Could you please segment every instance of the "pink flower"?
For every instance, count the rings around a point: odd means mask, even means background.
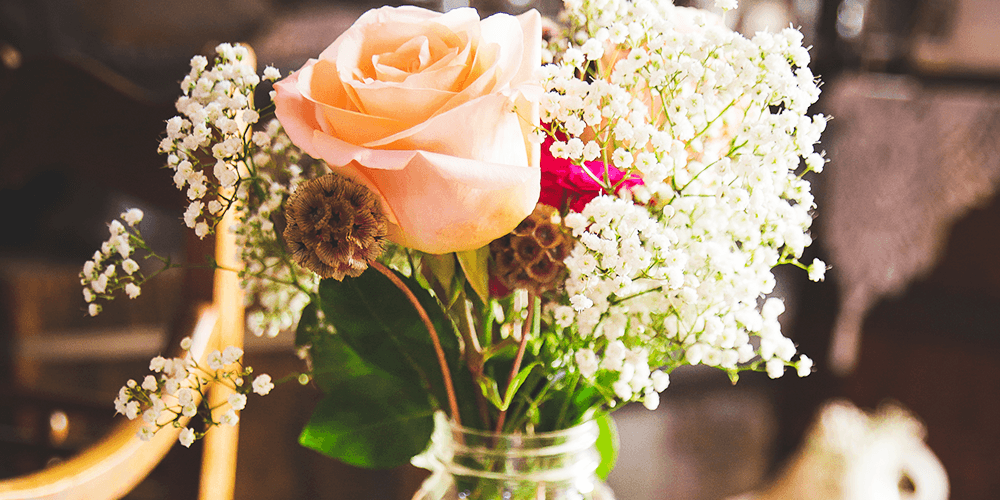
[[[481,21],[473,9],[455,9],[444,14],[414,7],[385,7],[368,11],[317,58],[275,85],[276,114],[292,141],[310,155],[322,159],[335,170],[370,187],[380,198],[390,223],[389,238],[402,245],[433,254],[479,248],[512,230],[536,205],[539,189],[538,149],[527,139],[538,119],[538,100],[542,91],[532,80],[533,71],[540,66],[541,20],[536,10],[515,17],[499,14]]]
[[[543,143],[541,147],[541,190],[539,202],[561,209],[566,207],[575,212],[580,212],[595,197],[607,192],[592,176],[587,174],[583,167],[574,164],[568,159],[555,158],[550,152],[550,148],[554,141],[550,136]],[[625,173],[617,168],[600,161],[584,162],[585,167],[599,179],[604,179],[606,170],[611,186],[617,186],[617,192],[642,184],[641,178],[634,176],[625,179]]]

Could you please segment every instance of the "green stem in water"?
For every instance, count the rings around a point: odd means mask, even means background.
[[[559,414],[556,420],[556,428],[562,428],[565,417],[567,412],[571,397],[567,397],[563,402],[561,406]],[[578,375],[573,381],[569,388],[568,394],[574,394],[582,376],[583,375]]]
[[[540,302],[534,294],[529,292],[528,304],[529,304],[528,316],[525,320],[517,353],[509,375],[507,387],[510,388],[520,369],[527,343],[535,322],[536,313],[535,309],[540,307]],[[499,414],[495,430],[498,434],[502,432],[507,410],[501,410]]]
[[[471,302],[467,298],[464,290],[459,293],[461,308],[458,320],[459,328],[465,344],[465,357],[468,370],[474,381],[478,381],[483,376],[485,359],[475,329],[474,320],[472,316]],[[475,397],[476,403],[484,429],[490,426],[487,402],[481,391],[475,391]]]

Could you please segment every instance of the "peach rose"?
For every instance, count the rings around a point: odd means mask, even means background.
[[[443,14],[415,7],[385,7],[368,11],[314,60],[275,85],[276,114],[292,141],[310,155],[371,188],[380,197],[390,222],[389,238],[402,245],[433,254],[479,248],[510,231],[533,210],[539,195],[538,147],[527,139],[538,122],[537,102],[542,90],[532,82],[533,71],[540,66],[541,20],[536,10],[516,17],[500,14],[481,20],[474,9],[456,9]]]

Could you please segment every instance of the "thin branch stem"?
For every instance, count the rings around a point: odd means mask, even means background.
[[[512,383],[520,370],[526,346],[534,321],[534,317],[536,305],[536,298],[534,294],[529,292],[528,303],[529,304],[528,315],[524,322],[520,341],[517,353],[508,378],[507,390],[509,391]],[[503,429],[504,422],[506,414],[506,410],[501,410],[499,414],[495,432],[499,434]]]
[[[465,355],[467,367],[474,381],[478,382],[483,377],[485,358],[476,332],[472,315],[471,303],[466,297],[464,289],[460,294],[460,299],[462,306],[459,317],[459,328],[465,344]],[[475,391],[475,400],[484,428],[488,428],[490,424],[487,402],[481,391]]]
[[[427,313],[411,290],[399,278],[394,272],[377,262],[371,262],[370,266],[384,275],[398,288],[403,292],[414,307],[427,329],[430,336],[439,362],[451,412],[455,424],[461,427],[461,420],[453,384],[445,355],[435,328]]]

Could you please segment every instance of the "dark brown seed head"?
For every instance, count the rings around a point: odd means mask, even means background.
[[[532,214],[519,224],[515,230],[491,243],[492,273],[505,287],[512,289],[520,288],[529,290],[539,294],[557,288],[565,274],[564,260],[572,249],[573,241],[567,229],[561,223],[556,215],[556,209],[539,203]]]
[[[550,223],[536,225],[533,234],[534,239],[542,248],[549,249],[553,248],[563,241],[563,235],[560,226]]]
[[[388,225],[379,200],[367,187],[346,177],[335,174],[329,174],[302,183],[289,199],[286,205],[286,228],[283,235],[295,262],[325,278],[330,277],[341,281],[345,276],[357,277],[383,252]]]

